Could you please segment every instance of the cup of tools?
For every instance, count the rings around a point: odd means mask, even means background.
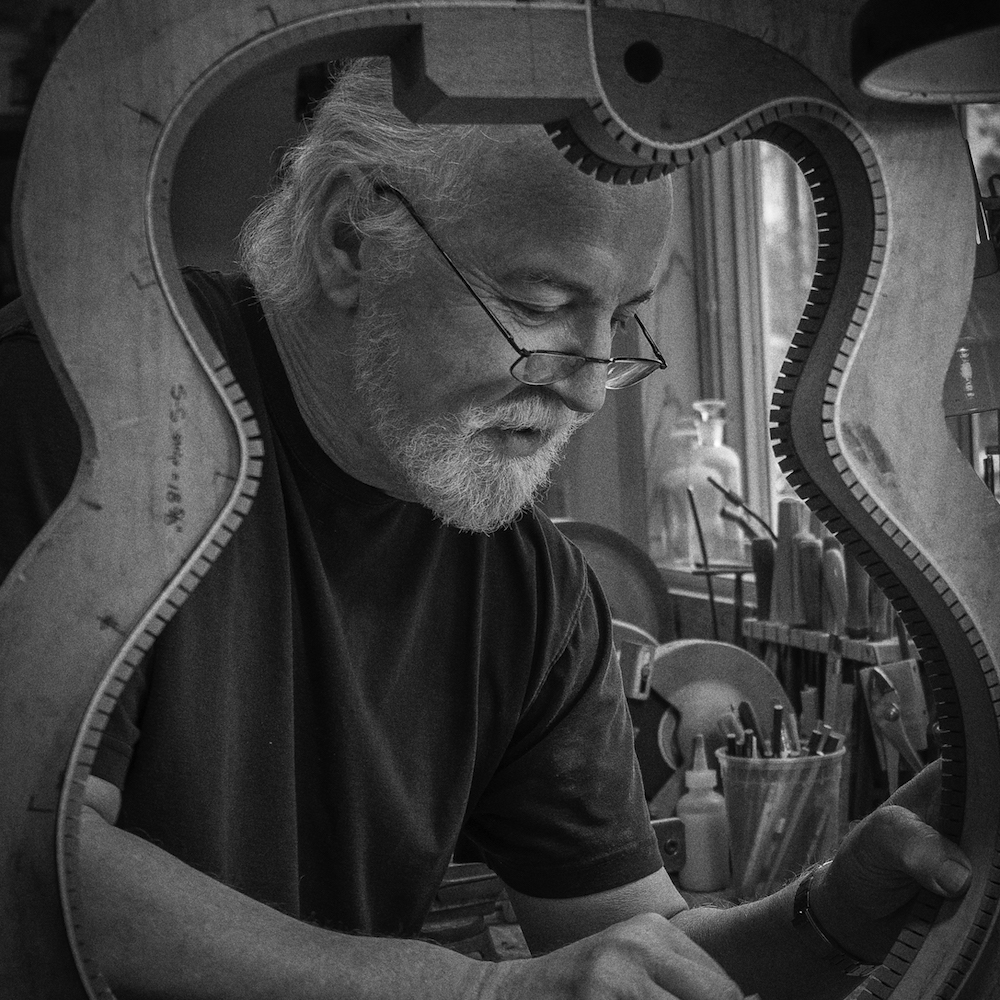
[[[732,868],[732,891],[738,900],[757,899],[778,889],[809,865],[831,856],[838,846],[840,830],[839,817],[840,781],[845,749],[841,748],[827,754],[797,754],[780,757],[732,756],[722,747],[717,752],[727,812]]]

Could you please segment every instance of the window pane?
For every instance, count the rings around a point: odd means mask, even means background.
[[[768,411],[772,393],[792,337],[803,310],[813,278],[817,253],[817,230],[813,206],[808,186],[797,166],[783,151],[768,143],[757,143],[759,159],[759,252],[761,275],[761,304],[763,323],[765,383]],[[772,492],[771,515],[773,524],[778,497],[793,494],[777,464],[770,451]]]

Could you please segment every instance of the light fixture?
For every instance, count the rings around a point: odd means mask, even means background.
[[[852,75],[861,91],[873,97],[909,103],[944,104],[1000,102],[1000,4],[995,0],[952,0],[938,3],[931,0],[869,0],[856,16],[852,32]]]

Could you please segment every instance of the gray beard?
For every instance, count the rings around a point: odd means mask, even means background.
[[[468,532],[491,533],[512,523],[548,486],[550,474],[573,432],[591,416],[570,411],[552,395],[526,386],[495,404],[486,407],[472,406],[438,420],[413,426],[404,413],[395,387],[401,322],[396,314],[368,306],[356,313],[354,328],[357,335],[352,353],[356,386],[368,409],[368,417],[378,440],[421,504],[445,524]],[[487,428],[544,427],[551,435],[539,449],[529,456],[511,456],[500,453],[482,431]]]

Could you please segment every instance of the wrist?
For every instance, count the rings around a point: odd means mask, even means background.
[[[463,983],[459,996],[464,1000],[511,1000],[524,995],[521,979],[526,967],[533,959],[513,959],[501,962],[479,961],[474,962],[474,968]]]
[[[815,956],[829,966],[847,976],[860,977],[869,975],[880,964],[862,958],[841,944],[828,930],[829,923],[817,914],[816,902],[817,892],[825,877],[830,861],[808,869],[800,878],[796,890],[793,903],[792,925],[796,932],[799,940],[803,942]]]

